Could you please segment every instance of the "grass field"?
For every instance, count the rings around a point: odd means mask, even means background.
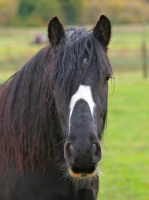
[[[41,48],[44,44],[39,45],[35,45],[31,44],[35,35],[39,34],[47,36],[46,28],[0,28],[0,70],[7,71],[11,70],[15,71],[19,69],[27,60]],[[113,31],[111,42],[109,48],[109,54],[110,60],[114,69],[118,71],[128,71],[140,70],[142,62],[142,54],[141,50],[142,46],[142,31],[140,25],[124,25],[122,26],[113,26]],[[149,61],[149,25],[146,28],[146,42],[147,40],[146,47],[147,45],[148,63]]]
[[[99,165],[100,171],[101,169],[99,200],[149,200],[149,91],[149,79],[144,80],[142,77],[141,68],[141,64],[142,60],[141,55],[141,40],[142,42],[141,30],[139,26],[118,26],[113,28],[113,35],[111,43],[109,47],[109,55],[115,76],[115,81],[109,81],[110,90],[109,91],[108,121],[102,144],[103,148],[103,159]],[[0,28],[0,82],[4,81],[23,65],[28,59],[44,45],[31,45],[31,41],[33,40],[33,36],[38,33],[45,34],[47,32],[43,29],[11,29],[13,28],[5,29]],[[149,56],[149,33],[147,39],[147,44],[148,58]],[[149,32],[149,25],[146,30]]]
[[[149,80],[143,80],[141,74],[138,72],[132,73],[116,73],[115,89],[113,95],[113,84],[109,83],[110,87],[109,98],[109,107],[108,122],[103,141],[103,157],[102,161],[100,165],[103,175],[100,179],[100,189],[99,200],[106,200],[108,199],[113,200],[147,200],[149,196],[149,151],[149,93]]]

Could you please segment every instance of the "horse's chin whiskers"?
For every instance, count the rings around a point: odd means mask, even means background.
[[[66,163],[59,165],[60,169],[63,173],[63,177],[66,181],[67,179],[69,180],[73,182],[73,183],[77,185],[79,184],[94,183],[94,181],[97,181],[98,177],[98,176],[100,173],[98,168],[96,168],[96,174],[94,176],[90,177],[72,177],[69,172],[70,169],[69,168]]]

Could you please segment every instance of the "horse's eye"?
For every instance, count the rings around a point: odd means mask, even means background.
[[[106,76],[105,81],[109,81],[109,80],[111,77],[110,73],[109,75]]]
[[[87,65],[88,61],[86,57],[83,61],[83,64],[86,65]]]

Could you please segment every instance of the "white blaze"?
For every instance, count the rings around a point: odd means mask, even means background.
[[[70,106],[69,105],[70,110],[69,119],[69,131],[70,129],[71,122],[70,122],[73,110],[77,101],[81,99],[85,100],[88,104],[93,118],[94,114],[94,110],[95,104],[92,96],[91,87],[89,86],[84,85],[80,85],[78,89],[75,94],[71,97]]]

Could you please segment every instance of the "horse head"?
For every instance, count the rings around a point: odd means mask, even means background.
[[[90,32],[81,27],[78,28],[72,27],[65,30],[56,16],[49,22],[48,29],[48,36],[55,55],[54,67],[52,76],[54,96],[58,115],[65,141],[64,146],[64,156],[69,174],[73,177],[91,177],[97,175],[97,165],[102,156],[101,145],[100,141],[101,139],[105,124],[107,111],[107,106],[108,84],[107,82],[112,75],[112,70],[107,55],[107,49],[111,36],[111,24],[108,18],[102,15],[96,25]]]

